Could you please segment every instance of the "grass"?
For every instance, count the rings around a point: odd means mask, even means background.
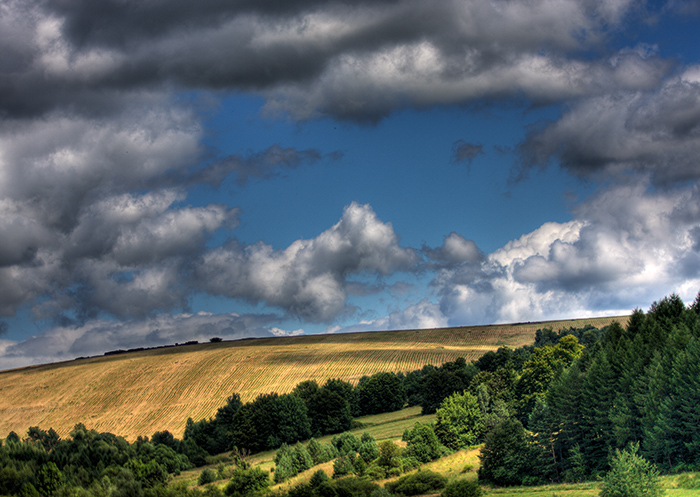
[[[118,434],[132,441],[138,436],[151,436],[155,431],[168,430],[178,438],[182,436],[187,418],[199,419],[211,417],[232,393],[239,393],[246,402],[265,392],[287,393],[303,380],[314,379],[321,383],[330,378],[340,378],[355,384],[362,376],[382,371],[412,371],[428,364],[438,365],[461,356],[469,361],[501,346],[517,347],[532,343],[536,329],[548,327],[554,330],[591,324],[601,328],[616,318],[594,319],[420,330],[299,336],[201,344],[149,350],[111,356],[90,358],[0,372],[0,438],[4,438],[11,430],[23,436],[29,427],[52,428],[65,437],[76,423],[83,423],[90,429]],[[380,439],[390,435],[378,427],[375,436]],[[624,323],[628,317],[617,318]]]

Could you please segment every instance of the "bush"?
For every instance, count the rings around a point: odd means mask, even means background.
[[[600,493],[600,497],[657,497],[663,494],[659,481],[659,473],[655,466],[637,454],[639,446],[637,442],[636,444],[631,444],[624,452],[617,449],[611,463],[611,469],[606,475]]]
[[[361,478],[351,477],[335,481],[334,485],[339,496],[368,497],[374,492],[381,488],[376,484]]]
[[[440,497],[481,497],[482,493],[481,487],[476,482],[462,479],[454,481],[448,484],[440,495]]]
[[[352,473],[355,471],[354,462],[354,454],[347,454],[340,457],[334,461],[333,466],[333,478],[338,478]]]
[[[309,484],[312,488],[316,488],[321,486],[321,485],[329,480],[328,475],[322,470],[317,470],[312,476],[309,482]]]
[[[447,482],[447,478],[438,473],[428,470],[424,470],[401,478],[395,482],[389,482],[384,486],[388,491],[394,494],[399,494],[409,496],[431,493],[444,488]]]
[[[202,471],[199,476],[198,481],[198,485],[202,486],[213,482],[216,480],[216,474],[211,470],[207,468]]]
[[[270,484],[268,473],[258,467],[254,467],[249,469],[236,468],[230,481],[225,488],[225,494],[229,496],[242,496],[262,490]]]

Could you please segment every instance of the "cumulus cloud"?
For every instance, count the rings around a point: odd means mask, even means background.
[[[660,88],[648,91],[618,92],[587,99],[575,105],[558,120],[532,132],[519,147],[525,168],[544,167],[553,161],[578,176],[626,181],[632,173],[648,174],[656,185],[666,185],[700,178],[700,103],[700,66],[688,67],[681,75],[666,80]]]
[[[342,220],[312,240],[298,240],[285,249],[277,250],[261,242],[247,247],[234,243],[209,251],[195,267],[195,278],[199,287],[208,293],[257,302],[261,301],[308,320],[318,322],[330,321],[345,310],[348,284],[347,277],[354,274],[388,275],[397,271],[411,269],[417,261],[416,251],[399,246],[399,239],[390,223],[383,223],[369,205],[353,203],[344,209]],[[358,283],[353,281],[352,286],[357,287]]]
[[[196,314],[165,314],[139,321],[123,321],[93,320],[80,326],[57,326],[49,329],[38,335],[21,342],[0,339],[0,369],[6,369],[34,364],[70,360],[76,357],[100,355],[106,351],[180,343],[193,340],[204,342],[213,337],[218,337],[228,340],[250,337],[263,337],[274,336],[266,328],[279,318],[273,315],[217,314],[200,312]]]
[[[430,283],[440,298],[440,308],[452,324],[478,324],[548,319],[606,313],[627,312],[645,302],[650,303],[661,296],[675,291],[692,300],[700,287],[700,256],[698,252],[697,235],[700,222],[699,195],[697,186],[666,192],[652,192],[646,183],[613,187],[584,202],[574,210],[575,219],[567,223],[548,223],[486,256],[482,263],[458,263],[442,268]]]
[[[467,263],[478,263],[483,259],[484,255],[473,240],[468,240],[458,233],[452,232],[444,238],[442,246],[436,248],[432,248],[425,246],[423,248],[423,253],[431,260],[438,264],[444,263],[451,264],[466,262]]]

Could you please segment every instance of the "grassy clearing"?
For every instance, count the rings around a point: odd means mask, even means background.
[[[461,356],[471,361],[501,346],[517,347],[532,343],[536,329],[547,327],[555,329],[593,325],[599,327],[609,324],[614,318],[591,319],[423,330],[300,336],[202,344],[159,349],[86,359],[0,372],[0,438],[4,438],[11,430],[23,435],[30,426],[52,428],[65,437],[76,423],[84,423],[88,428],[115,433],[133,441],[138,435],[151,436],[155,431],[168,430],[178,437],[182,436],[187,418],[199,419],[211,417],[232,393],[239,393],[245,402],[262,393],[291,391],[301,380],[314,379],[321,383],[330,378],[339,378],[355,383],[363,376],[382,371],[411,371],[428,364],[438,365]],[[379,430],[376,437],[389,436]],[[616,318],[624,323],[627,317]]]

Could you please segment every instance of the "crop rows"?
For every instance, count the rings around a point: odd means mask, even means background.
[[[155,431],[166,429],[181,437],[187,417],[198,419],[212,416],[232,393],[239,393],[245,402],[260,394],[273,392],[286,393],[302,380],[315,379],[321,384],[330,378],[341,378],[354,384],[363,376],[382,371],[412,371],[428,364],[438,365],[462,356],[471,361],[490,351],[506,345],[513,348],[533,342],[535,330],[543,327],[564,328],[590,323],[596,326],[608,325],[613,318],[593,320],[445,329],[307,336],[196,345],[131,353],[0,372],[0,438],[13,430],[23,435],[29,426],[51,427],[66,436],[75,423],[82,422],[89,428],[120,434],[132,439],[139,435],[151,436]]]

